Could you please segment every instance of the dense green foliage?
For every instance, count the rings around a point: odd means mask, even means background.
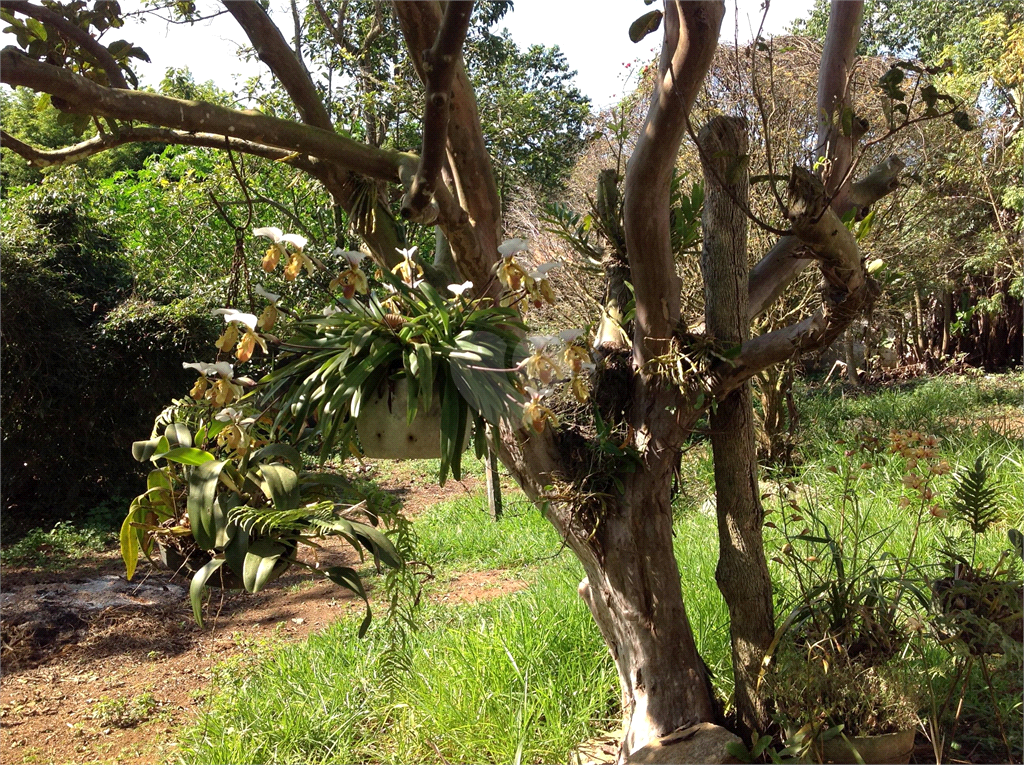
[[[43,183],[6,200],[3,208],[2,255],[3,364],[2,369],[4,531],[16,533],[77,515],[110,496],[132,491],[138,474],[127,453],[113,445],[132,443],[173,390],[185,382],[181,360],[208,335],[210,322],[186,303],[160,307],[132,298],[132,273],[112,223],[94,204],[95,185],[85,172],[73,168],[49,175]]]

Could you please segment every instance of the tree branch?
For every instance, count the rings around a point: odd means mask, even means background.
[[[76,44],[85,52],[93,56],[103,69],[112,87],[127,90],[129,86],[118,63],[106,48],[86,31],[74,24],[63,16],[48,8],[35,5],[24,0],[7,0],[2,4],[7,9],[33,18],[53,28],[63,37]]]
[[[814,259],[797,257],[801,242],[797,236],[781,237],[774,247],[752,269],[748,283],[749,297],[749,313],[751,320],[768,308],[794,279]],[[891,156],[876,166],[862,179],[852,184],[841,202],[833,205],[837,215],[843,216],[853,208],[860,214],[898,187],[898,175],[905,165],[897,156]]]
[[[423,121],[423,134],[419,165],[410,187],[402,202],[401,213],[404,218],[426,224],[432,223],[437,211],[428,207],[433,197],[438,177],[446,157],[452,83],[461,57],[461,52],[473,10],[473,0],[450,0],[446,6],[443,19],[434,45],[423,53],[423,68],[425,76],[425,103]]]
[[[829,19],[819,72],[817,103],[819,119],[816,154],[826,160],[822,175],[829,197],[835,198],[844,193],[840,186],[852,162],[853,148],[858,137],[855,130],[845,136],[842,129],[844,111],[852,109],[852,99],[849,87],[859,39],[863,12],[863,0],[832,0]]]
[[[817,102],[818,110],[818,132],[815,155],[824,158],[823,176],[833,208],[842,216],[851,208],[846,187],[840,187],[852,163],[853,148],[863,131],[854,129],[848,137],[842,134],[843,112],[853,107],[849,86],[859,40],[863,7],[863,0],[832,0],[827,31],[819,72]],[[751,317],[755,317],[770,305],[812,260],[796,257],[799,242],[796,237],[783,237],[751,271],[749,284],[750,294],[749,305]]]
[[[478,271],[488,272],[498,257],[497,248],[502,233],[500,204],[490,159],[484,141],[474,91],[460,60],[455,65],[451,93],[448,141],[452,159],[452,171],[461,186],[467,217],[457,214],[458,205],[452,200],[457,219],[445,220],[445,205],[440,198],[443,184],[438,185],[435,194],[440,210],[438,222],[448,237],[457,258],[461,258],[460,269],[464,275]],[[443,17],[438,2],[394,2],[393,7],[409,51],[425,51],[436,42]],[[412,60],[422,81],[427,81],[421,57],[413,54]],[[462,242],[472,238],[477,242],[472,251],[459,251]],[[473,236],[461,235],[453,229],[459,225],[471,227]],[[466,268],[468,260],[481,259],[481,264]]]
[[[227,9],[246,34],[260,59],[266,64],[285,89],[296,106],[303,122],[325,130],[333,130],[332,122],[306,68],[263,8],[254,0],[236,1],[225,4]]]
[[[318,171],[315,161],[304,155],[292,153],[285,150],[214,134],[179,131],[160,128],[139,128],[123,127],[118,135],[101,134],[69,147],[58,149],[37,149],[17,139],[5,132],[0,131],[0,144],[27,160],[31,165],[41,168],[74,163],[122,145],[147,142],[233,150],[287,163],[317,177]]]
[[[675,271],[670,232],[670,184],[674,161],[684,134],[689,113],[698,90],[710,66],[717,44],[724,8],[724,2],[665,0],[664,39],[656,84],[645,125],[626,169],[624,204],[625,237],[636,299],[634,356],[641,369],[647,360],[667,352],[672,332],[680,314],[680,286]]]
[[[828,196],[822,181],[805,169],[794,167],[789,186],[789,218],[799,244],[809,249],[819,262],[824,281],[822,306],[814,315],[800,322],[744,342],[739,355],[731,364],[720,364],[715,371],[717,378],[711,386],[716,398],[739,388],[750,377],[769,366],[795,356],[825,347],[836,339],[855,317],[871,305],[879,293],[879,286],[868,276],[855,238],[828,204]],[[877,186],[876,192],[884,188],[872,179],[868,186]]]
[[[202,102],[187,101],[145,92],[118,90],[100,86],[81,76],[55,66],[36,61],[10,46],[0,51],[0,81],[11,86],[23,86],[59,97],[64,111],[124,120],[143,121],[169,128],[231,136],[257,144],[304,153],[365,175],[391,182],[399,182],[399,167],[416,162],[416,156],[368,146],[330,131],[264,115],[251,111],[240,111]]]

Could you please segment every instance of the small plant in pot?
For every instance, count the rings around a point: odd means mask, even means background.
[[[337,566],[320,569],[297,560],[299,545],[318,548],[324,537],[342,536],[363,554],[364,549],[389,566],[398,568],[403,564],[391,541],[373,525],[377,518],[365,511],[365,503],[337,502],[339,492],[350,488],[342,476],[304,470],[301,454],[292,446],[269,439],[270,423],[242,402],[220,408],[206,396],[178,400],[158,417],[152,438],[133,444],[134,458],[154,465],[147,478],[147,490],[133,501],[120,531],[121,549],[129,579],[133,578],[140,553],[150,557],[155,550],[169,567],[191,573],[190,597],[197,622],[202,625],[201,603],[204,585],[259,591],[293,565],[304,566],[367,599],[357,573],[351,567]],[[208,374],[237,387],[229,364],[195,365],[204,376],[193,390],[210,388],[201,384]],[[369,608],[360,633],[369,626]]]
[[[939,515],[932,486],[935,476],[949,472],[948,464],[937,459],[936,439],[915,434],[893,434],[894,450],[914,449],[902,482],[910,494],[901,500],[901,506],[914,520],[907,552],[898,557],[889,552],[895,528],[876,528],[858,501],[854,484],[855,470],[872,468],[870,460],[841,470],[843,482],[840,505],[829,521],[811,499],[802,504],[791,498],[782,510],[780,523],[765,524],[780,529],[784,542],[774,560],[783,567],[793,606],[777,632],[766,659],[760,685],[775,706],[781,724],[795,743],[786,754],[805,756],[819,762],[909,762],[924,697],[919,668],[907,660],[910,642],[921,628],[920,613],[928,610],[931,598],[926,575],[912,561],[922,525]]]

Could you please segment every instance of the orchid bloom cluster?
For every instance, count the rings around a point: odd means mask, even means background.
[[[405,284],[412,288],[416,288],[423,280],[424,273],[422,268],[414,259],[418,249],[416,246],[406,249],[398,249],[397,252],[403,256],[403,261],[397,264],[391,271],[400,277]]]
[[[531,397],[524,409],[523,423],[541,433],[548,422],[557,427],[557,419],[551,409],[542,403],[545,396],[551,393],[553,384],[560,381],[569,380],[571,391],[578,402],[583,403],[590,399],[586,375],[594,371],[587,348],[578,342],[585,335],[581,329],[570,329],[553,336],[538,335],[527,338],[534,351],[517,366],[536,386],[525,386],[525,391]]]
[[[304,249],[307,242],[306,238],[296,234],[285,234],[281,229],[274,227],[254,228],[253,235],[266,237],[271,240],[271,246],[266,252],[262,262],[262,267],[265,272],[272,274],[283,257],[287,256],[288,260],[284,268],[284,281],[294,281],[304,266],[310,276],[314,273],[314,262],[304,254]],[[286,245],[290,245],[292,249],[290,254]]]
[[[514,258],[517,253],[528,251],[528,241],[515,238],[504,241],[497,250],[502,257],[494,266],[494,270],[499,280],[508,292],[502,299],[502,306],[508,306],[525,296],[534,307],[539,308],[546,302],[550,305],[555,305],[555,294],[546,274],[562,264],[557,261],[545,262],[529,272]]]
[[[905,457],[906,472],[902,478],[902,484],[908,489],[916,493],[923,503],[933,502],[929,508],[930,515],[940,518],[945,517],[946,511],[935,500],[935,494],[931,485],[933,477],[948,474],[951,469],[947,461],[938,459],[938,437],[931,435],[927,435],[914,431],[894,431],[890,432],[890,452]],[[900,507],[907,508],[913,503],[909,497],[903,497],[900,502]]]
[[[234,368],[229,362],[220,362],[213,364],[201,362],[188,363],[184,361],[183,368],[190,369],[195,369],[200,373],[200,377],[196,382],[190,392],[190,396],[196,400],[206,399],[216,406],[226,406],[242,396],[243,392],[242,387],[234,382]],[[210,381],[210,376],[214,377],[214,382]]]

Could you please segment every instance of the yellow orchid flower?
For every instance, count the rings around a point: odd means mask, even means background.
[[[549,389],[542,389],[538,390],[528,386],[524,389],[531,398],[525,406],[522,420],[524,425],[532,427],[535,432],[542,433],[549,422],[554,427],[558,427],[558,420],[553,411],[542,403],[543,397],[549,393]]]
[[[269,238],[272,242],[270,247],[266,252],[261,264],[264,271],[269,273],[275,270],[282,257],[287,254],[285,245],[289,244],[301,252],[308,241],[303,237],[295,234],[285,234],[280,228],[274,227],[255,228],[252,234]]]

